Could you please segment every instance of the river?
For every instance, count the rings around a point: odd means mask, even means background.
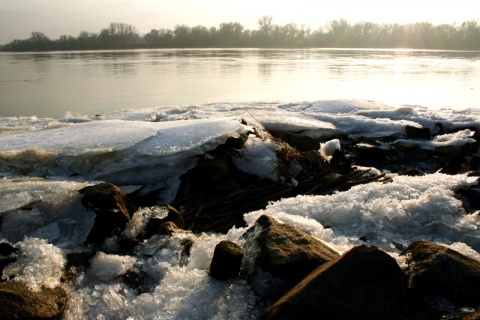
[[[459,110],[467,108],[480,108],[480,52],[447,51],[356,49],[157,49],[147,50],[0,53],[0,116],[14,116],[63,117],[69,111],[89,115],[103,114],[125,109],[136,109],[163,106],[188,105],[198,105],[210,103],[271,102],[291,103],[305,101],[347,99],[366,99],[393,105],[419,105],[435,109],[448,108]]]

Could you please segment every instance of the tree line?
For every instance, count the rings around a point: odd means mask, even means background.
[[[125,23],[112,23],[98,33],[83,31],[76,37],[64,35],[53,41],[42,32],[33,32],[30,38],[22,40],[14,40],[1,48],[5,51],[35,51],[68,50],[122,49],[145,48],[197,48],[236,47],[279,48],[401,48],[426,49],[480,50],[480,23],[474,20],[456,24],[433,25],[430,21],[408,24],[380,24],[369,22],[360,22],[352,24],[343,19],[333,20],[314,31],[308,26],[291,23],[284,25],[274,24],[271,16],[264,16],[258,20],[258,29],[254,30],[245,29],[239,22],[222,23],[217,27],[177,25],[172,29],[152,29],[148,34],[140,35],[136,27]]]

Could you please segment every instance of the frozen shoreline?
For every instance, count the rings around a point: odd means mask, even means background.
[[[156,201],[162,203],[174,200],[181,183],[181,176],[196,166],[200,159],[209,160],[208,153],[222,145],[230,138],[247,137],[244,146],[240,148],[232,164],[240,171],[274,183],[295,183],[295,175],[301,173],[297,162],[292,161],[284,168],[278,166],[278,152],[282,145],[269,134],[285,138],[294,135],[307,136],[318,142],[318,153],[323,153],[328,161],[337,148],[355,163],[360,150],[366,146],[378,148],[389,160],[375,165],[392,178],[390,183],[372,182],[329,194],[289,197],[270,203],[266,208],[249,212],[244,217],[246,227],[233,227],[224,234],[207,232],[192,236],[187,233],[180,233],[170,241],[155,237],[145,243],[135,261],[108,255],[116,241],[105,243],[103,249],[107,254],[94,270],[88,271],[76,282],[73,296],[84,316],[105,315],[147,318],[165,306],[166,301],[180,300],[162,315],[168,318],[194,311],[198,302],[181,300],[187,295],[207,291],[217,286],[205,279],[215,244],[224,239],[234,241],[263,214],[296,226],[342,252],[362,243],[378,246],[394,256],[412,241],[418,238],[444,243],[478,260],[480,239],[479,211],[467,212],[455,191],[477,184],[477,178],[462,171],[461,165],[471,164],[478,154],[477,132],[480,128],[480,112],[470,111],[433,110],[417,107],[391,107],[363,101],[328,101],[291,105],[265,104],[249,105],[248,112],[234,105],[213,105],[124,111],[94,118],[71,116],[61,120],[25,118],[1,118],[0,155],[0,192],[2,220],[0,238],[12,244],[23,241],[24,236],[45,239],[63,254],[77,250],[82,246],[93,222],[93,215],[80,206],[77,190],[103,181],[114,182],[126,190],[158,191]],[[113,268],[122,274],[121,263],[132,264],[149,274],[156,275],[151,285],[159,289],[136,296],[132,289],[114,277],[103,278],[101,286],[90,281],[88,272],[102,273],[104,269]],[[254,306],[256,300],[244,282],[237,282],[240,291],[231,293],[236,303],[218,311],[218,317],[230,313],[247,319],[249,311],[239,307],[240,301],[250,301]],[[181,239],[192,238],[194,243],[187,264],[178,257]],[[428,128],[432,135],[431,139],[407,137],[406,127]],[[31,274],[33,283],[53,280],[38,274]],[[439,150],[445,150],[446,162],[435,162]],[[459,151],[463,158],[458,168],[453,160]],[[128,314],[127,309],[133,305],[139,314]],[[445,173],[431,171],[440,163]],[[39,248],[49,248],[50,244],[38,241]],[[442,123],[444,133],[439,133],[437,123]],[[108,302],[99,300],[102,295],[110,297]],[[397,161],[397,167],[388,166],[389,162]],[[402,166],[404,159],[408,160],[408,168]],[[366,157],[365,165],[373,160]],[[290,180],[284,180],[286,171]],[[167,286],[168,292],[160,291]]]

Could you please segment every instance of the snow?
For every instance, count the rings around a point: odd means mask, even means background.
[[[0,239],[20,247],[22,257],[3,271],[34,289],[41,285],[54,286],[59,284],[60,271],[65,263],[65,254],[81,248],[94,221],[94,214],[81,207],[78,189],[103,181],[114,182],[125,190],[147,190],[165,188],[161,200],[167,203],[174,198],[182,174],[195,165],[198,156],[216,148],[230,137],[248,136],[245,145],[234,164],[241,170],[277,182],[276,153],[278,146],[273,139],[261,131],[261,126],[280,134],[299,133],[326,139],[319,149],[327,158],[341,147],[339,135],[378,138],[386,136],[397,142],[415,143],[426,149],[442,146],[460,147],[473,142],[472,135],[480,129],[480,110],[453,111],[448,109],[434,110],[418,106],[389,106],[371,101],[340,100],[283,104],[277,103],[212,104],[125,110],[94,118],[71,113],[62,119],[28,117],[20,118],[0,118]],[[480,240],[480,217],[477,212],[467,214],[453,192],[459,188],[476,183],[476,178],[463,174],[451,175],[434,173],[421,176],[388,175],[392,181],[369,183],[329,195],[287,198],[271,203],[264,209],[245,214],[246,228],[233,228],[226,234],[196,234],[186,231],[169,236],[156,235],[140,243],[131,257],[101,251],[91,261],[91,266],[80,271],[81,276],[69,288],[69,304],[65,319],[182,319],[194,314],[200,319],[252,319],[259,313],[258,298],[243,278],[223,282],[210,278],[208,272],[215,245],[222,240],[231,240],[243,246],[242,234],[264,213],[282,222],[294,225],[320,239],[339,252],[344,252],[353,246],[364,243],[378,246],[403,263],[399,254],[412,240],[423,239],[442,243],[479,260]],[[166,211],[160,207],[140,208],[123,233],[131,239],[142,233],[149,218],[154,216],[165,217]],[[455,133],[439,135],[432,141],[406,139],[405,126],[425,127],[434,132],[439,121],[445,129],[462,128]],[[145,292],[138,292],[121,279],[131,270],[148,278]],[[188,240],[193,243],[189,256],[182,254]]]

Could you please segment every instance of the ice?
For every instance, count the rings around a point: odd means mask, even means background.
[[[60,285],[60,280],[66,260],[62,250],[50,244],[47,244],[45,240],[34,238],[26,238],[16,245],[20,249],[21,255],[19,259],[6,267],[3,271],[3,279],[7,279],[10,277],[15,276],[13,281],[21,282],[34,291],[38,291],[43,286],[53,288]]]
[[[321,144],[320,145],[320,152],[324,158],[328,159],[332,159],[331,158],[336,150],[341,150],[341,144],[339,139],[333,139]]]
[[[36,178],[32,179],[24,178],[0,179],[0,214],[2,221],[0,228],[0,237],[13,243],[23,240],[24,236],[41,238],[62,248],[73,247],[84,242],[93,224],[95,216],[93,212],[87,210],[81,205],[78,190],[90,184],[84,183]]]
[[[99,280],[106,281],[114,279],[114,278],[124,274],[135,265],[136,259],[132,257],[128,256],[121,256],[113,254],[106,254],[102,252],[98,252],[96,256],[92,258],[91,263],[90,273]]]
[[[234,159],[234,163],[240,170],[257,176],[261,178],[276,181],[278,180],[277,167],[277,157],[275,152],[278,150],[278,146],[272,141],[265,141],[253,135],[249,135],[244,147],[246,147],[240,151],[240,157]]]
[[[469,178],[463,175],[454,176],[438,173],[422,176],[392,176],[393,183],[373,183],[356,186],[347,191],[325,196],[300,196],[281,200],[271,204],[265,210],[249,213],[244,217],[250,225],[262,214],[267,214],[282,221],[289,216],[288,222],[312,233],[311,222],[304,217],[313,219],[319,223],[318,230],[327,225],[332,232],[324,233],[316,232],[314,235],[331,244],[340,252],[347,248],[365,241],[391,252],[397,252],[414,239],[422,239],[446,243],[461,242],[474,246],[478,249],[480,239],[466,237],[472,231],[479,233],[480,219],[471,218],[468,224],[465,223],[466,215],[459,200],[455,198],[453,193],[455,189],[475,183],[476,178]]]

